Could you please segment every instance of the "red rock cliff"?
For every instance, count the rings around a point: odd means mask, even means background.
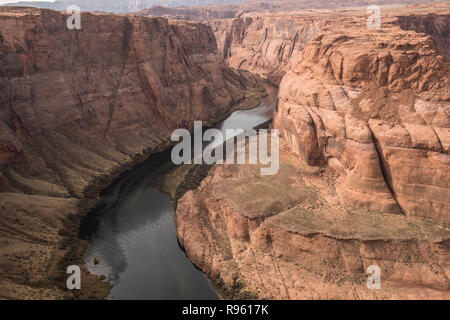
[[[409,216],[427,218],[446,223],[450,222],[450,207],[449,170],[450,166],[449,143],[450,124],[449,111],[449,66],[436,48],[435,42],[427,35],[404,31],[386,22],[390,32],[380,32],[348,26],[344,29],[334,27],[332,32],[318,34],[305,49],[303,55],[287,74],[280,85],[279,102],[274,125],[280,129],[288,145],[309,164],[325,164],[337,171],[340,177],[336,188],[344,203],[387,212],[401,212]]]
[[[53,297],[62,297],[68,293],[54,287],[53,279],[64,270],[58,269],[58,262],[75,241],[80,209],[84,208],[80,199],[97,195],[89,187],[102,185],[121,168],[137,159],[168,146],[170,134],[174,128],[190,127],[195,119],[210,122],[221,119],[234,104],[244,99],[249,82],[226,66],[218,54],[214,35],[210,27],[195,23],[169,23],[167,19],[82,13],[80,30],[69,30],[66,25],[67,15],[55,11],[24,8],[1,8],[0,13],[0,269],[0,298]],[[62,244],[69,233],[70,241]]]
[[[245,84],[240,76],[230,71],[218,58],[215,38],[209,27],[201,24],[189,23],[172,24],[161,18],[82,14],[82,30],[67,30],[65,15],[53,11],[26,9],[0,12],[1,66],[0,74],[1,92],[0,90],[2,147],[0,166],[27,178],[38,177],[61,187],[71,194],[78,195],[94,175],[108,170],[147,148],[154,149],[168,141],[168,136],[174,128],[189,126],[193,120],[213,120],[222,117],[230,106],[243,98]],[[6,190],[14,190],[14,185],[2,186]]]
[[[177,237],[192,261],[207,274],[227,296],[239,298],[312,299],[449,299],[450,223],[449,86],[449,67],[438,43],[441,28],[425,28],[426,34],[407,29],[397,16],[409,16],[415,29],[424,18],[427,25],[441,26],[447,18],[448,8],[442,7],[435,23],[422,13],[422,18],[415,17],[411,8],[394,9],[391,16],[383,16],[381,31],[366,28],[366,18],[353,11],[341,12],[335,21],[323,26],[297,55],[293,55],[284,66],[286,72],[280,84],[279,97],[273,125],[280,130],[280,170],[273,176],[261,176],[256,165],[217,165],[212,167],[199,186],[187,192],[178,202],[176,214]],[[370,290],[366,285],[368,268],[371,264],[380,267],[382,283],[380,290]],[[240,39],[251,38],[251,34],[236,32]]]
[[[283,15],[271,14],[273,15],[250,16],[241,18],[209,21],[216,36],[220,53],[231,67],[250,71],[261,75],[278,84],[286,71],[286,67],[291,58],[301,53],[305,45],[320,28],[323,24],[325,19],[319,15],[313,17],[306,15]]]

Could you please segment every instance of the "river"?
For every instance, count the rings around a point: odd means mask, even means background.
[[[85,263],[91,273],[105,276],[113,285],[109,299],[201,299],[210,300],[218,298],[207,277],[193,265],[177,242],[174,220],[174,211],[172,202],[169,196],[159,191],[159,186],[164,176],[174,168],[170,160],[170,150],[151,156],[148,160],[121,176],[109,187],[101,193],[102,201],[89,215],[89,221],[83,225],[83,238],[89,239],[89,245],[84,257]],[[233,113],[226,119],[214,126],[224,132],[228,129],[250,129],[271,119],[276,101],[276,90],[269,87],[269,94],[256,109],[248,110],[240,110]],[[93,263],[95,258],[99,259],[98,264]]]

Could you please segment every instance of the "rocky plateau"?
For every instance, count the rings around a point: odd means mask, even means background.
[[[280,132],[280,171],[272,176],[261,176],[258,165],[217,165],[185,171],[170,183],[176,204],[175,222],[178,240],[191,261],[207,275],[223,298],[292,299],[450,299],[450,85],[449,44],[450,4],[399,5],[415,2],[393,1],[381,8],[381,28],[368,28],[366,12],[365,1],[341,1],[335,5],[348,8],[334,9],[326,2],[317,2],[312,10],[306,1],[281,0],[268,3],[259,2],[190,8],[152,8],[133,14],[81,13],[82,30],[69,30],[66,25],[68,14],[47,9],[0,7],[0,299],[96,299],[108,297],[109,284],[83,270],[82,292],[69,292],[65,286],[67,264],[82,264],[81,256],[88,244],[78,238],[79,221],[99,199],[99,192],[119,175],[156,152],[170,148],[170,133],[177,128],[192,129],[195,119],[212,125],[243,104],[254,105],[265,93],[263,89],[268,83],[279,88],[272,126]],[[368,267],[374,265],[381,269],[381,289],[371,291],[366,285]]]
[[[225,37],[221,28],[214,28],[225,57],[230,64],[268,77],[277,75],[281,78],[273,125],[281,133],[280,170],[275,176],[261,176],[253,165],[215,165],[198,187],[186,192],[177,203],[176,222],[179,240],[192,261],[213,279],[226,297],[286,299],[449,299],[450,251],[450,195],[449,114],[450,102],[448,52],[449,6],[430,7],[419,5],[383,11],[381,29],[370,29],[362,12],[344,10],[330,17],[319,11],[316,19],[309,19],[301,13],[272,17],[264,15],[217,22],[211,25],[227,24]],[[380,267],[382,283],[380,290],[369,290],[366,285],[370,265]],[[310,21],[299,25],[295,19]]]

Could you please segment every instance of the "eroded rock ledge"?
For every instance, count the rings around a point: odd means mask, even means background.
[[[214,35],[210,27],[199,23],[173,22],[160,18],[83,13],[81,17],[82,30],[69,30],[66,25],[67,15],[55,11],[26,8],[0,8],[0,291],[0,298],[53,298],[74,297],[65,290],[65,268],[83,251],[76,240],[80,216],[96,200],[99,190],[120,173],[153,153],[169,146],[171,132],[177,127],[191,128],[194,120],[203,120],[210,123],[222,119],[234,105],[259,92],[256,78],[247,73],[234,71],[227,67],[219,56]],[[97,298],[105,295],[102,285],[91,286],[89,276],[83,276],[87,281],[83,286],[82,298]],[[83,264],[79,259],[75,264]]]
[[[332,176],[319,168],[307,166],[283,143],[281,151],[280,172],[275,176],[259,176],[259,169],[254,166],[234,165],[214,167],[196,190],[187,192],[178,202],[176,217],[177,236],[190,259],[208,275],[226,297],[240,298],[297,299],[449,299],[450,251],[450,230],[435,222],[427,221],[413,221],[403,215],[383,213],[339,205],[339,198],[334,189]],[[369,265],[377,265],[381,268],[382,286],[380,290],[369,290],[366,286],[368,275],[365,271]]]
[[[281,82],[273,126],[281,132],[280,172],[272,177],[259,176],[259,168],[251,166],[214,166],[199,187],[186,193],[178,202],[176,217],[178,238],[191,260],[212,278],[227,296],[243,298],[306,299],[450,299],[450,287],[450,175],[449,135],[450,125],[449,67],[431,35],[403,30],[395,16],[385,17],[381,31],[365,28],[365,19],[347,16],[341,23],[324,26],[286,66],[286,73]],[[367,269],[371,264],[381,267],[382,286],[380,290],[370,290],[366,287]]]
[[[446,223],[450,222],[449,156],[450,134],[449,102],[450,68],[428,35],[405,31],[388,24],[389,32],[374,32],[349,25],[345,29],[333,28],[333,33],[324,32],[317,35],[305,49],[301,57],[283,79],[280,86],[279,99],[274,124],[280,130],[290,148],[309,164],[318,165],[327,165],[339,173],[337,192],[344,203],[384,212],[398,212],[410,216],[427,218]]]

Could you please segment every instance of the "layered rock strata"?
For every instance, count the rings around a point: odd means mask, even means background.
[[[65,265],[59,263],[75,240],[81,210],[87,209],[86,198],[96,198],[98,190],[128,165],[144,159],[146,155],[169,146],[171,131],[178,127],[192,128],[193,120],[204,120],[206,124],[219,120],[225,116],[232,106],[244,100],[246,96],[260,93],[254,88],[257,80],[252,75],[233,71],[226,66],[218,54],[214,35],[208,26],[195,23],[169,23],[167,19],[135,16],[95,15],[86,13],[81,14],[81,30],[69,30],[66,25],[67,15],[53,11],[26,8],[0,9],[0,216],[0,298],[61,297],[68,293],[63,290],[66,281],[55,279],[61,274],[65,275]],[[61,287],[55,288],[55,280]],[[94,297],[101,293],[93,292]]]
[[[449,154],[450,111],[449,94],[450,83],[449,74],[450,68],[429,36],[412,32],[406,32],[388,24],[389,32],[376,32],[348,27],[343,31],[333,27],[333,32],[324,32],[312,40],[305,50],[301,58],[284,77],[280,86],[279,99],[275,120],[275,127],[279,128],[289,147],[310,165],[327,165],[335,170],[339,175],[337,191],[344,203],[384,212],[402,213],[414,217],[426,218],[445,223],[450,223]]]
[[[280,152],[280,170],[276,176],[260,176],[259,167],[248,165],[214,166],[198,188],[187,192],[179,201],[175,218],[178,238],[192,262],[206,273],[224,297],[243,299],[450,299],[450,230],[435,222],[426,221],[416,222],[402,215],[376,212],[341,205],[333,186],[335,181],[332,173],[319,168],[305,165],[283,142]],[[380,269],[381,288],[372,290],[366,287],[370,274],[366,272],[371,265]]]
[[[244,165],[222,165],[213,167],[198,188],[187,192],[178,202],[176,217],[178,239],[192,261],[210,276],[226,296],[245,298],[304,299],[450,299],[450,209],[449,100],[449,66],[444,57],[444,53],[433,35],[405,29],[404,17],[386,16],[380,30],[366,28],[366,20],[347,14],[339,22],[323,26],[299,54],[291,58],[280,86],[278,103],[275,111],[274,126],[281,134],[280,171],[275,176],[260,176],[258,166]],[[379,267],[381,274],[381,290],[367,288],[369,266]],[[447,19],[445,10],[436,19]],[[415,25],[420,18],[412,17],[411,24]]]
[[[216,36],[220,53],[231,67],[245,70],[255,73],[267,78],[274,84],[278,84],[286,71],[286,67],[291,59],[302,52],[305,46],[326,21],[324,17],[307,15],[273,15],[251,16],[233,19],[214,20],[209,22]]]

